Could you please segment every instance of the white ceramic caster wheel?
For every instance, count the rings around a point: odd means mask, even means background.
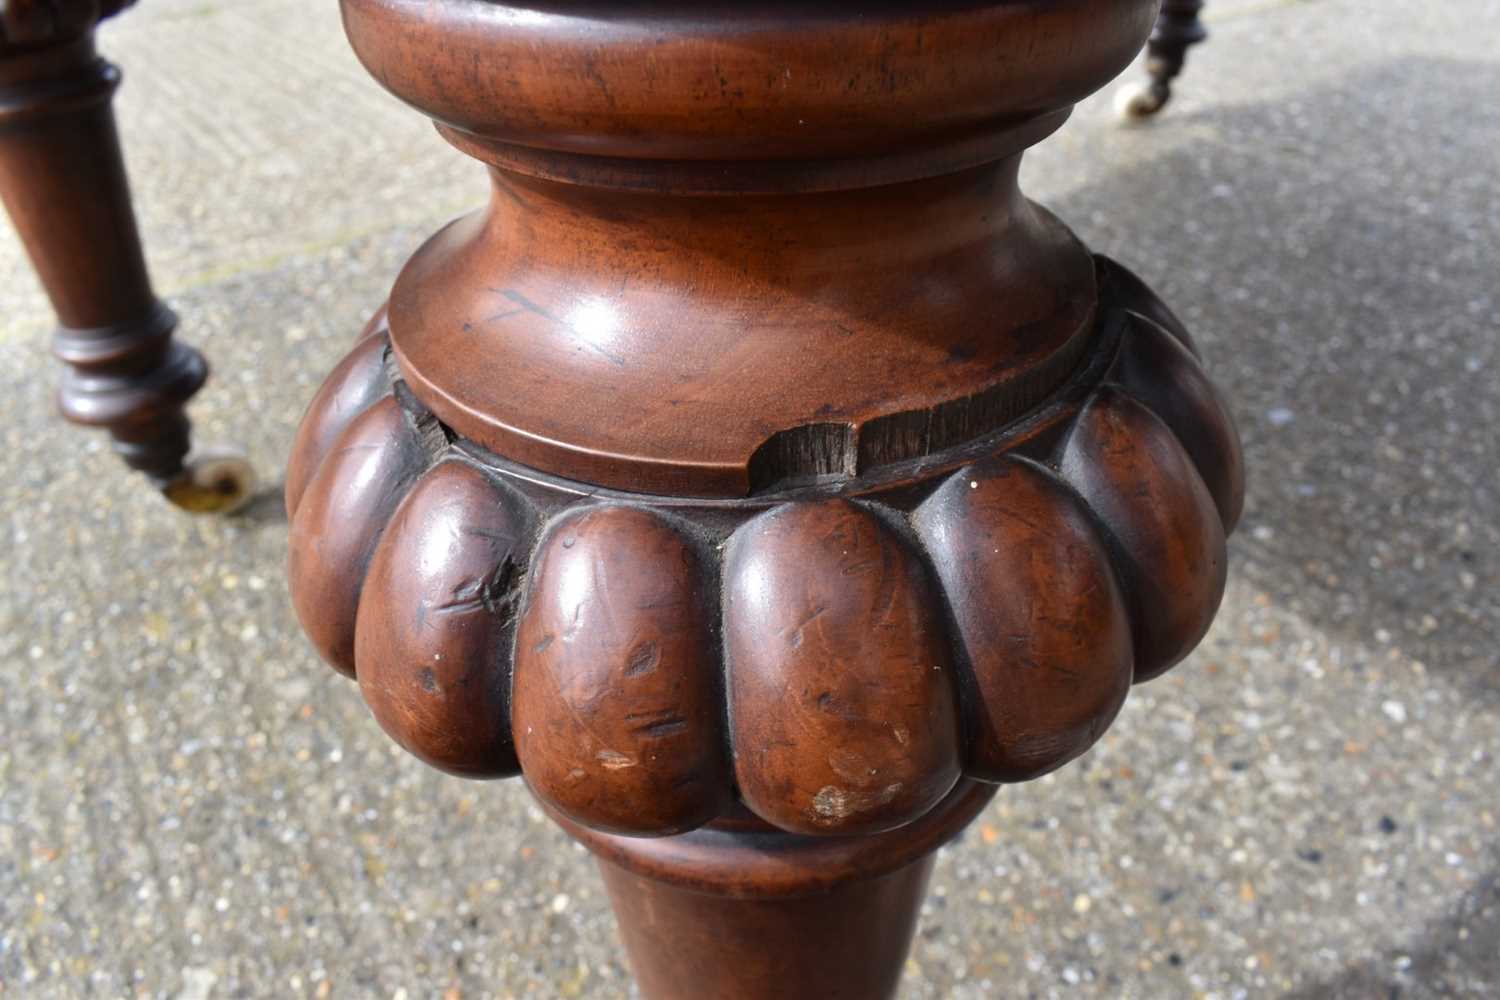
[[[163,494],[174,505],[187,512],[211,514],[230,514],[244,506],[255,495],[256,475],[246,456],[234,450],[221,449],[205,451],[189,459],[183,473],[163,487]]]
[[[1153,116],[1166,105],[1169,94],[1166,88],[1151,81],[1143,81],[1123,86],[1115,97],[1115,111],[1122,120],[1128,123],[1137,123]]]

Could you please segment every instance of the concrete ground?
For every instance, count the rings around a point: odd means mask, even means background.
[[[1248,516],[1233,544],[1233,581],[1215,631],[1188,664],[1136,692],[1113,731],[1080,763],[1033,785],[1009,789],[942,861],[905,980],[905,997],[1491,997],[1500,995],[1500,580],[1500,292],[1500,3],[1219,0],[1175,105],[1148,128],[1118,128],[1104,94],[1027,161],[1026,185],[1094,243],[1150,278],[1192,325],[1241,421],[1251,473]],[[274,488],[301,408],[421,237],[483,195],[482,174],[375,86],[347,53],[332,0],[150,0],[103,32],[102,44],[127,70],[119,111],[154,273],[218,372],[194,409],[203,440],[245,444],[271,487],[246,515],[228,521],[182,517],[119,469],[102,441],[53,417],[48,312],[9,230],[0,226],[0,538],[0,997],[621,997],[630,993],[605,901],[586,857],[543,820],[518,783],[478,785],[436,775],[401,753],[376,729],[352,686],[320,665],[297,631],[282,582],[287,524]]]

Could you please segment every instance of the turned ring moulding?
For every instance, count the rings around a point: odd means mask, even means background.
[[[1021,152],[1059,127],[1074,103],[1127,65],[1152,25],[1149,9],[1090,0],[996,4],[862,4],[856,18],[842,5],[540,5],[345,0],[345,24],[356,52],[381,84],[434,119],[446,140],[488,165],[494,190],[488,206],[448,225],[417,252],[397,280],[389,301],[392,349],[410,389],[456,434],[536,470],[611,488],[665,495],[738,498],[798,479],[862,475],[876,466],[941,451],[1007,424],[1056,389],[1076,366],[1095,323],[1096,280],[1089,253],[1058,219],[1023,197],[1016,182]]]

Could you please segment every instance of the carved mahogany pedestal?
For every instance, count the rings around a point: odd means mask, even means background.
[[[522,775],[552,816],[599,857],[638,980],[651,998],[885,997],[894,992],[935,850],[979,812],[998,784],[1035,779],[1084,753],[1110,724],[1130,688],[1178,663],[1206,632],[1225,585],[1225,536],[1238,518],[1243,492],[1237,434],[1182,325],[1130,271],[1089,253],[1061,222],[1018,192],[1019,156],[1132,59],[1154,20],[1151,0],[888,4],[506,4],[468,0],[343,0],[346,29],[363,63],[389,90],[433,117],[446,140],[487,165],[494,187],[490,205],[445,227],[411,258],[383,307],[310,405],[287,474],[293,603],[320,654],[353,679],[386,732],[427,763],[470,778]]]
[[[1209,36],[1200,19],[1204,0],[1164,0],[1157,23],[1149,39],[1147,50],[1147,81],[1122,90],[1117,99],[1117,106],[1126,119],[1142,119],[1153,115],[1166,106],[1172,96],[1172,83],[1184,69],[1188,48],[1205,40]]]
[[[139,240],[111,105],[120,73],[94,52],[95,24],[130,5],[131,0],[0,0],[0,195],[56,311],[60,327],[55,339],[55,354],[70,366],[58,397],[64,416],[73,422],[110,429],[115,450],[129,466],[142,472],[176,505],[194,511],[229,511],[249,499],[255,479],[243,458],[229,454],[206,455],[187,465],[191,430],[183,407],[207,379],[208,368],[199,352],[171,338],[177,318],[152,292]]]

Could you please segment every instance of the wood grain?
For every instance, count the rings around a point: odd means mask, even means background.
[[[408,418],[394,398],[385,398],[368,409],[345,430],[311,481],[291,522],[288,573],[292,602],[304,630],[325,660],[345,675],[355,676],[355,629],[360,593],[375,547],[397,505],[430,460]]]
[[[335,443],[349,425],[378,400],[392,393],[384,362],[388,346],[383,336],[363,336],[354,348],[327,377],[305,411],[292,446],[285,476],[284,497],[289,517],[294,516],[307,486]]]
[[[524,507],[472,466],[450,459],[429,470],[403,500],[383,534],[361,592],[356,628],[355,654],[360,689],[375,718],[397,742],[430,765],[471,778],[507,777],[519,772],[510,725],[510,639],[523,585],[529,519]]]
[[[915,523],[940,577],[965,654],[961,673],[968,715],[966,774],[987,780],[1013,782],[1034,779],[1078,757],[1102,735],[1123,703],[1132,679],[1133,657],[1129,619],[1103,540],[1078,497],[1049,472],[1026,460],[1001,457],[952,476],[919,510]]]
[[[1179,320],[1139,278],[1088,249],[1018,187],[1020,156],[1139,51],[1158,8],[1151,0],[1034,0],[847,5],[341,0],[349,40],[372,74],[490,173],[490,204],[442,228],[408,262],[370,331],[310,413],[296,462],[293,580],[299,612],[325,655],[356,671],[376,716],[402,744],[438,766],[474,776],[520,770],[546,811],[600,859],[641,989],[651,998],[889,997],[896,988],[933,852],[979,813],[999,783],[1033,779],[1083,754],[1112,721],[1130,687],[1179,661],[1204,634],[1224,587],[1224,540],[1244,493],[1236,433]],[[338,432],[346,414],[380,393],[371,357],[388,329],[392,391]]]
[[[951,789],[961,773],[955,680],[932,582],[905,542],[871,512],[843,500],[783,506],[755,519],[736,532],[726,551],[724,629],[728,661],[731,726],[740,796],[755,813],[784,830],[816,834],[873,833],[904,824],[925,813]]]
[[[710,580],[693,545],[665,520],[644,510],[620,506],[589,508],[555,522],[535,557],[527,604],[517,633],[514,690],[514,731],[520,760],[532,790],[565,814],[600,829],[663,836],[691,829],[717,816],[730,797],[723,733],[718,658],[714,642]]]
[[[208,366],[199,352],[172,338],[178,318],[157,299],[148,277],[111,102],[120,79],[119,71],[94,52],[94,24],[127,5],[117,0],[103,4],[81,0],[9,0],[0,4],[0,197],[58,318],[53,352],[68,366],[58,394],[59,410],[71,422],[110,430],[115,452],[132,468],[144,473],[160,488],[183,474],[191,433],[183,407],[208,379]]]
[[[1204,636],[1222,597],[1227,569],[1224,534],[1214,502],[1190,460],[1168,428],[1143,405],[1108,385],[1099,392],[1082,413],[1061,457],[1061,475],[1084,498],[1110,534],[1117,555],[1116,564],[1132,614],[1136,658],[1135,681],[1151,680],[1181,660]]]
[[[995,786],[963,780],[941,803],[919,820],[888,833],[853,837],[804,836],[775,831],[727,832],[709,828],[678,837],[647,839],[617,836],[583,828],[553,813],[566,830],[599,858],[629,956],[647,997],[658,1000],[711,996],[747,1000],[778,1000],[790,996],[872,998],[889,997],[896,988],[934,851],[951,840],[982,811],[995,794]]]
[[[1239,434],[1225,401],[1188,349],[1162,327],[1148,319],[1133,317],[1111,379],[1154,412],[1171,430],[1193,462],[1215,504],[1226,536],[1235,529],[1244,508],[1245,486]]]

